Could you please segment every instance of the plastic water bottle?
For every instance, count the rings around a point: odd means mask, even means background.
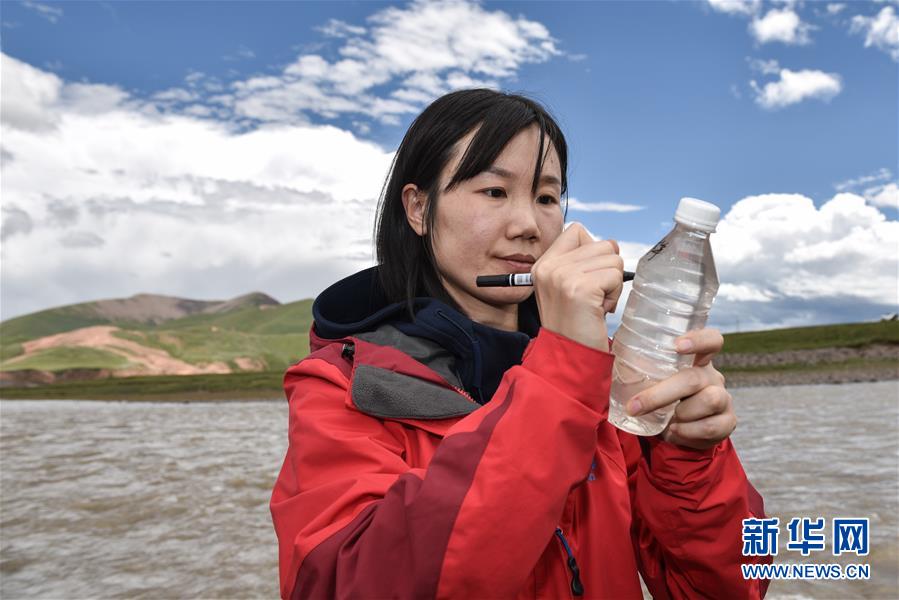
[[[713,204],[692,198],[682,198],[677,208],[674,228],[639,261],[620,326],[613,339],[612,349],[615,359],[610,397],[609,419],[615,426],[637,435],[656,435],[666,427],[674,412],[676,402],[654,412],[635,417],[628,415],[625,409],[626,403],[637,393],[693,364],[694,355],[680,355],[676,353],[674,340],[688,331],[704,327],[719,284],[709,240],[710,234],[715,231],[721,210]]]

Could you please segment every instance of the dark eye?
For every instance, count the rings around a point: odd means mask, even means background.
[[[558,201],[555,197],[547,195],[543,195],[538,198],[538,203],[545,205],[549,205],[558,203]]]
[[[500,198],[505,196],[505,191],[501,188],[491,188],[483,191],[488,195],[493,198]]]

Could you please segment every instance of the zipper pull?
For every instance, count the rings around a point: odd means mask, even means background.
[[[576,560],[570,547],[560,527],[557,527],[555,533],[560,540],[567,554],[567,565],[572,574],[571,585],[571,589],[574,596],[582,596],[584,593],[584,587],[581,581],[579,569]]]

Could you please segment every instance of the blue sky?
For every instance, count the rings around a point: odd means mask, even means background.
[[[147,292],[220,299],[260,288],[284,302],[313,295],[334,279],[370,264],[370,214],[391,154],[416,113],[441,92],[477,84],[526,93],[546,103],[562,124],[570,145],[570,220],[582,221],[595,235],[620,239],[629,262],[667,231],[678,198],[691,195],[719,204],[725,217],[715,243],[722,288],[714,313],[723,329],[763,327],[870,319],[895,308],[897,279],[897,117],[899,6],[894,2],[484,2],[480,3],[280,2],[2,2],[4,232],[2,318],[64,303]],[[147,235],[138,257],[122,262],[122,248]],[[50,172],[56,184],[37,175]]]

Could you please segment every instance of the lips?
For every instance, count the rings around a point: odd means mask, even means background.
[[[520,273],[525,273],[530,271],[535,261],[534,257],[530,255],[518,254],[514,254],[500,257],[500,260],[507,265],[507,269],[511,272]]]

